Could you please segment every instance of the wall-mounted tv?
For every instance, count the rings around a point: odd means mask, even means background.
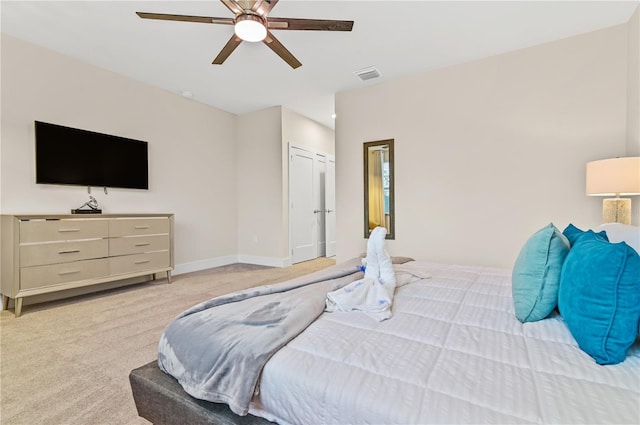
[[[37,121],[35,121],[35,133],[36,183],[41,184],[74,185],[117,188],[148,189],[148,146],[147,142]]]

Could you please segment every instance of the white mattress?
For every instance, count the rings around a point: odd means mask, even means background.
[[[509,270],[415,262],[410,265],[430,273],[432,277],[397,288],[393,304],[393,317],[387,321],[377,322],[361,312],[326,313],[271,358],[263,370],[259,393],[252,404],[251,413],[284,424],[324,424],[531,423],[640,423],[640,340],[636,341],[625,361],[614,366],[600,366],[579,348],[558,313],[540,322],[521,324],[514,316]]]

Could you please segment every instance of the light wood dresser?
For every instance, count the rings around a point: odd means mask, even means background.
[[[171,271],[174,267],[173,252],[173,214],[80,214],[76,215],[1,215],[0,288],[4,310],[8,308],[10,298],[15,300],[15,317],[20,316],[24,297],[82,287],[147,275],[154,280],[159,273],[166,273],[167,280],[171,284]]]

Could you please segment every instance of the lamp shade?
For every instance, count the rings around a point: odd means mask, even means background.
[[[586,195],[599,196],[640,195],[640,157],[622,157],[589,162],[586,166]]]

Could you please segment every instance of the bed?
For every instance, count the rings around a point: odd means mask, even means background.
[[[176,380],[159,370],[157,364],[148,364],[131,372],[130,378],[139,414],[155,423],[212,423],[349,424],[366,423],[389,424],[492,423],[640,423],[640,339],[635,339],[621,363],[602,366],[579,346],[557,307],[543,320],[522,323],[515,315],[512,282],[513,270],[485,267],[441,264],[422,261],[412,261],[395,265],[398,281],[390,320],[378,321],[359,311],[322,313],[300,333],[274,351],[260,370],[257,386],[250,400],[247,415],[236,415],[224,404],[198,400],[186,394]],[[334,280],[338,269],[345,279],[359,279],[358,258],[314,275],[312,285],[323,284],[322,272]]]

